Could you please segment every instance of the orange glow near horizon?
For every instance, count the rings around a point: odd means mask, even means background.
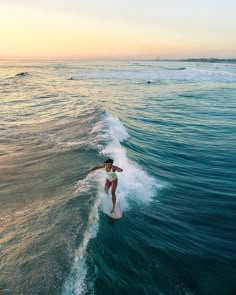
[[[78,15],[61,11],[50,11],[36,10],[32,8],[26,8],[19,5],[8,5],[4,4],[0,12],[0,40],[1,44],[0,53],[0,59],[91,59],[102,58],[106,59],[147,58],[155,58],[159,56],[162,58],[171,58],[201,56],[216,56],[220,57],[231,56],[235,53],[235,41],[229,38],[228,34],[223,34],[220,40],[216,32],[200,32],[191,30],[182,25],[177,28],[169,26],[160,25],[155,27],[145,23],[136,25],[131,23],[129,24],[100,18]]]

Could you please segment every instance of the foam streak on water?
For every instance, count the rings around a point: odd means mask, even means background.
[[[89,216],[87,229],[86,229],[81,245],[77,249],[75,255],[74,262],[69,275],[68,279],[67,279],[64,287],[63,294],[67,295],[72,294],[78,295],[83,294],[87,291],[87,285],[88,281],[86,279],[87,270],[86,261],[87,255],[86,251],[88,243],[91,238],[95,238],[98,230],[98,224],[99,218],[98,209],[100,201],[97,197],[94,203]],[[83,183],[89,181],[90,176],[82,181],[77,182],[78,187],[84,187]],[[78,189],[76,192],[78,193]]]
[[[101,132],[107,132],[104,136],[108,143],[100,152],[103,156],[112,157],[114,160],[114,164],[124,169],[124,171],[118,175],[119,183],[117,191],[117,199],[123,211],[124,212],[130,209],[129,200],[131,200],[142,204],[146,204],[151,201],[157,190],[161,188],[164,185],[158,183],[136,164],[129,160],[126,155],[126,149],[120,144],[128,138],[128,133],[124,126],[118,118],[106,113],[105,119],[97,123],[93,128],[91,133],[96,135],[97,141],[101,136]],[[104,191],[104,171],[98,171],[90,174],[87,178],[83,180],[83,186],[80,180],[77,185],[81,191],[81,187],[85,187],[84,183],[94,181],[95,177],[97,184],[97,195],[89,216],[88,226],[83,238],[81,245],[76,250],[74,263],[68,278],[65,284],[63,294],[66,295],[72,294],[79,295],[84,294],[93,288],[92,284],[86,276],[87,274],[87,266],[86,264],[87,254],[86,250],[90,239],[95,238],[99,229],[99,208],[101,208],[103,212],[107,214],[110,212],[112,204],[111,195],[108,197]]]

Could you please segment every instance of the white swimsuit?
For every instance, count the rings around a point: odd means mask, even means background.
[[[106,167],[105,165],[106,178],[111,182],[115,180],[116,178],[117,180],[117,175],[116,174],[113,170],[113,166],[111,169],[112,170],[108,172],[106,169]]]

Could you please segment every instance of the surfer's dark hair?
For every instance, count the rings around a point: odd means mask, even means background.
[[[113,162],[113,159],[108,159],[103,162],[105,163],[109,163],[113,164],[114,160]]]

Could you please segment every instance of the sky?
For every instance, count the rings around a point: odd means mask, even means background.
[[[236,6],[236,0],[119,0],[0,0],[0,59],[71,59],[157,59],[171,59],[197,57],[236,58],[236,20],[235,16]]]

